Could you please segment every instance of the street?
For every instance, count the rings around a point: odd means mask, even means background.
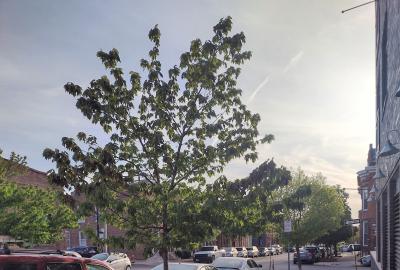
[[[341,257],[337,258],[337,262],[320,262],[313,265],[307,264],[303,264],[302,267],[303,270],[328,270],[333,269],[352,270],[356,269],[354,263],[354,258],[351,253],[346,253]],[[287,252],[279,255],[255,258],[255,261],[263,266],[261,270],[288,270]],[[147,264],[138,260],[134,265],[134,270],[149,270],[157,264]],[[293,252],[290,255],[290,270],[296,270],[298,266],[293,263]],[[357,269],[370,269],[370,267],[363,267],[358,264]],[[185,260],[185,262],[193,262],[190,260]]]
[[[307,264],[303,264],[302,267],[303,270],[320,270],[341,269],[348,270],[352,269],[356,269],[354,265],[354,258],[351,253],[347,254],[343,254],[343,257],[339,257],[336,262],[320,262],[313,265]],[[288,268],[287,253],[279,255],[270,257],[262,257],[254,259],[263,266],[263,270],[268,270],[272,269],[277,270],[287,270]],[[293,252],[290,255],[290,269],[293,270],[298,269],[298,266],[295,264],[293,264]],[[370,267],[364,267],[358,266],[357,269],[370,269]],[[274,266],[274,268],[271,267]]]

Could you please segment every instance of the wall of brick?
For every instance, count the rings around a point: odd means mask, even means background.
[[[400,82],[400,1],[396,0],[378,0],[376,3],[376,78],[377,104],[376,138],[377,150],[380,151],[388,138],[395,144],[400,143],[400,132],[388,132],[391,130],[398,130],[400,127],[400,98],[395,97],[395,93],[399,90]],[[382,269],[394,269],[395,256],[397,241],[394,236],[393,223],[391,220],[393,217],[393,195],[399,191],[398,187],[400,180],[398,179],[399,163],[399,154],[389,157],[378,157],[377,165],[387,177],[385,177],[377,180],[378,194],[377,223],[378,223],[377,242],[378,251],[376,256],[380,262]]]

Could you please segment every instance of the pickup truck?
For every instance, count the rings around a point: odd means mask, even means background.
[[[194,262],[203,262],[212,263],[216,258],[225,256],[225,251],[223,250],[219,250],[217,246],[202,246],[199,251],[195,252],[193,259]]]

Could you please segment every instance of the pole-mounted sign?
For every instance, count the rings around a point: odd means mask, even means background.
[[[292,224],[291,220],[285,220],[284,223],[284,232],[288,233],[292,231]]]

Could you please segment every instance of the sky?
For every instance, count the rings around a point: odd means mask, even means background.
[[[99,50],[119,49],[124,71],[140,71],[139,60],[146,55],[151,46],[147,36],[149,30],[157,23],[161,31],[161,44],[160,59],[165,68],[177,64],[180,54],[188,49],[191,40],[198,38],[205,40],[211,38],[213,26],[223,17],[233,16],[233,32],[243,31],[246,36],[246,48],[253,53],[252,59],[244,65],[238,83],[243,91],[243,99],[251,110],[261,115],[260,134],[274,134],[276,139],[271,144],[259,146],[259,160],[252,164],[237,159],[226,167],[225,174],[232,179],[245,177],[263,161],[272,158],[280,165],[295,169],[300,167],[309,173],[321,172],[327,179],[328,184],[339,184],[347,188],[357,188],[356,172],[365,168],[369,143],[375,144],[375,10],[373,3],[342,15],[341,10],[366,2],[359,0],[230,0],[108,1],[0,0],[0,147],[7,156],[12,151],[28,156],[28,165],[44,172],[54,167],[41,156],[44,148],[61,148],[61,136],[74,136],[81,130],[100,136],[100,129],[92,125],[75,107],[75,100],[64,91],[63,85],[69,81],[85,86],[93,79],[106,74],[95,54]],[[356,190],[348,190],[353,217],[357,216],[362,203]]]

